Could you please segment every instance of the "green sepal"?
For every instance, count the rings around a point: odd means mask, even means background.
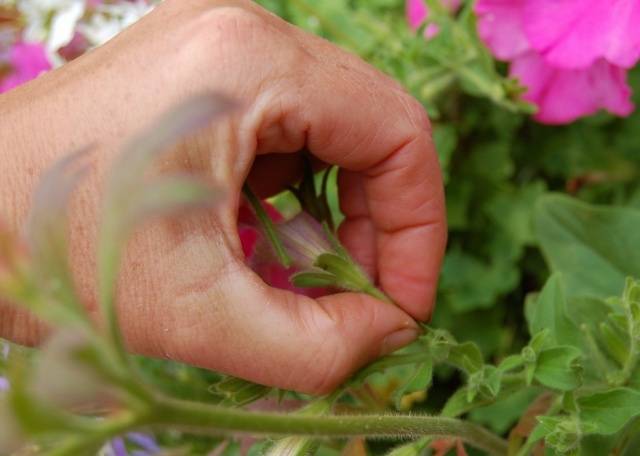
[[[302,288],[316,288],[335,287],[339,285],[337,279],[333,274],[322,272],[301,272],[295,274],[290,277],[290,281],[295,287]]]

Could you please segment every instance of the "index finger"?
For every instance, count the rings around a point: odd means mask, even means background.
[[[302,97],[304,105],[303,113],[308,126],[307,145],[314,155],[327,162],[360,174],[364,191],[363,212],[354,216],[365,217],[373,226],[373,248],[376,253],[375,267],[380,285],[392,299],[415,318],[424,319],[431,313],[436,293],[437,281],[446,244],[446,220],[443,184],[437,156],[431,137],[429,121],[421,105],[383,75],[354,57],[335,50],[335,55],[310,67],[311,75]]]

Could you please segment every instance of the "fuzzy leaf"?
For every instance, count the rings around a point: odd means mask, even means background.
[[[391,450],[386,456],[418,456],[422,454],[432,440],[431,438],[423,438],[411,443],[399,446]]]
[[[537,236],[545,255],[553,270],[564,273],[568,290],[574,295],[592,296],[605,298],[621,294],[627,276],[640,277],[640,250],[632,246],[640,245],[640,210],[628,208],[603,207],[586,204],[565,196],[557,195],[549,195],[540,199],[536,207],[535,223]]]
[[[579,397],[577,401],[580,411],[580,416],[581,420],[594,426],[596,430],[594,433],[608,435],[616,433],[620,430],[631,420],[640,414],[640,392],[631,389],[623,388],[618,388],[610,391]]]
[[[480,350],[476,344],[469,342],[465,342],[465,343],[453,345],[450,350],[449,357],[449,361],[458,367],[458,368],[467,373],[472,373],[480,370],[483,365],[483,357]]]
[[[581,351],[574,347],[568,346],[561,346],[544,350],[538,355],[534,375],[535,380],[544,385],[551,388],[563,391],[571,390],[576,388],[581,384],[580,371],[577,362],[582,355]]]
[[[393,396],[396,409],[402,411],[409,410],[415,401],[423,401],[426,397],[426,390],[431,383],[433,375],[433,363],[430,359],[423,363],[415,366],[413,372],[409,377],[406,382],[395,391]]]
[[[249,404],[266,396],[272,389],[269,387],[257,384],[241,379],[234,377],[225,377],[224,379],[210,386],[209,391],[214,394],[223,397],[219,405],[241,407]]]
[[[542,291],[534,301],[530,302],[527,311],[527,317],[529,324],[529,331],[533,336],[544,330],[548,331],[552,342],[565,345],[571,345],[577,347],[582,345],[580,332],[577,326],[571,321],[567,315],[567,302],[565,296],[564,285],[560,274],[553,274],[546,283]]]

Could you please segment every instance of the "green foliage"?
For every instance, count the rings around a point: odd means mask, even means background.
[[[28,233],[32,260],[12,265],[12,277],[7,281],[0,263],[0,289],[5,297],[22,304],[61,330],[37,355],[13,347],[7,361],[0,355],[0,372],[12,380],[10,393],[0,393],[0,454],[4,454],[30,441],[43,454],[94,454],[112,437],[152,427],[163,446],[187,454],[206,454],[216,446],[226,455],[239,455],[238,431],[284,438],[280,440],[260,440],[249,454],[341,454],[348,433],[392,440],[369,444],[369,454],[424,455],[435,440],[453,436],[488,453],[524,456],[542,444],[549,455],[603,456],[609,454],[634,455],[640,443],[640,282],[629,277],[640,278],[640,178],[639,111],[624,120],[602,114],[562,127],[539,126],[527,118],[534,108],[520,99],[522,88],[508,78],[477,38],[470,0],[459,13],[451,14],[431,0],[431,20],[439,25],[439,35],[428,41],[405,25],[402,0],[261,0],[273,12],[356,53],[402,83],[428,110],[446,183],[450,241],[438,293],[438,307],[430,325],[412,346],[368,365],[331,396],[313,399],[170,362],[128,357],[122,349],[115,321],[115,280],[122,246],[133,226],[150,215],[214,203],[211,189],[184,175],[149,180],[143,189],[137,184],[158,151],[231,106],[226,100],[194,102],[133,140],[111,176],[100,241],[100,301],[111,324],[106,334],[90,325],[76,295],[68,268],[65,207],[76,182],[81,178],[88,152],[73,154],[47,174],[36,196]],[[339,246],[316,260],[315,267],[293,278],[298,286],[333,286],[375,294],[379,292]],[[307,211],[328,225],[340,220],[334,171],[314,178],[307,168],[307,178],[293,192]],[[263,398],[305,404],[289,416],[245,411],[244,407]],[[117,406],[112,410],[77,411],[73,406],[99,393]],[[629,78],[640,103],[640,70],[634,70]]]

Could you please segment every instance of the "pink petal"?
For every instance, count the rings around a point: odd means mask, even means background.
[[[560,124],[569,123],[581,117],[593,114],[602,108],[614,114],[621,116],[627,116],[633,111],[634,107],[630,99],[631,91],[626,81],[626,71],[601,59],[586,70],[570,70],[551,67],[536,53],[532,51],[514,60],[510,70],[511,75],[518,78],[528,89],[524,98],[536,104],[539,110],[535,117],[540,122],[550,124]]]
[[[524,0],[478,0],[475,5],[474,10],[478,17],[478,33],[483,41],[498,59],[509,60],[527,51],[530,47],[524,32],[522,10]]]
[[[415,31],[425,22],[428,17],[429,12],[426,4],[424,0],[407,0],[406,5],[406,14],[407,20],[411,28]],[[453,12],[460,8],[461,0],[442,0],[442,4],[448,9]],[[430,38],[437,34],[438,28],[436,24],[429,24],[425,30],[425,37]]]
[[[406,3],[406,12],[407,20],[410,26],[413,30],[417,30],[422,24],[426,19],[428,15],[428,11],[424,0],[408,0]]]
[[[0,94],[12,89],[37,77],[42,73],[51,69],[51,64],[48,60],[44,47],[40,44],[24,43],[16,43],[11,50],[9,58],[9,63],[13,71],[0,82]]]
[[[636,0],[524,0],[525,30],[530,43],[545,59],[551,65],[566,68],[585,68],[602,58],[618,66],[629,69],[640,59],[640,1]]]
[[[58,51],[61,56],[67,61],[70,61],[84,54],[88,50],[90,45],[86,37],[79,32],[75,32],[75,33],[71,41],[65,46]]]

